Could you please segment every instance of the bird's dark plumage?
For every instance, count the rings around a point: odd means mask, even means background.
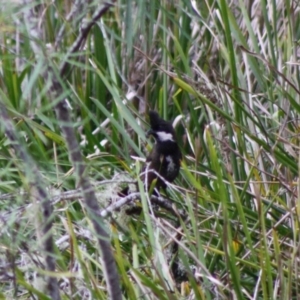
[[[178,175],[180,168],[180,163],[182,156],[176,140],[175,131],[171,123],[160,118],[157,112],[149,111],[150,127],[146,137],[153,136],[155,140],[154,146],[146,159],[146,163],[141,172],[141,179],[144,183],[145,190],[149,191],[150,187],[156,178],[155,190],[158,190],[166,188],[166,182],[173,182]],[[122,197],[127,196],[129,192],[129,187],[125,187],[118,195]]]
[[[149,111],[150,125],[150,129],[147,133],[148,136],[152,135],[155,139],[155,143],[153,148],[146,160],[146,164],[143,170],[142,180],[145,182],[145,189],[149,189],[154,179],[158,179],[157,180],[155,187],[158,191],[161,188],[165,189],[166,185],[165,181],[173,182],[178,175],[180,168],[180,161],[182,157],[178,144],[177,144],[175,132],[171,122],[166,121],[159,117],[158,113],[154,111]],[[158,173],[161,176],[157,176]]]

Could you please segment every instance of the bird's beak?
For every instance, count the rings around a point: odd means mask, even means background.
[[[146,137],[149,138],[152,134],[153,136],[154,131],[151,129],[149,129],[146,133]]]

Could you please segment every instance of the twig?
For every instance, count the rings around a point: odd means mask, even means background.
[[[24,168],[26,176],[31,188],[31,196],[41,203],[43,219],[42,231],[43,233],[43,241],[46,269],[51,272],[55,272],[55,260],[53,255],[54,251],[53,240],[51,232],[52,224],[52,206],[46,190],[41,178],[40,173],[35,163],[22,144],[8,115],[4,104],[0,101],[0,116],[5,129],[6,134],[12,145],[17,155],[23,162],[25,166]],[[48,291],[52,299],[59,300],[60,298],[58,284],[56,278],[49,276],[47,282]]]
[[[101,218],[97,212],[99,212],[99,207],[96,196],[88,177],[84,174],[86,169],[84,161],[82,157],[78,141],[77,141],[73,123],[70,116],[67,104],[64,100],[60,100],[55,107],[56,115],[62,131],[65,137],[70,159],[74,167],[77,181],[77,186],[80,187],[83,199],[88,213],[91,218],[97,237],[100,248],[104,275],[106,280],[108,292],[111,299],[117,300],[121,300],[122,296],[118,274],[109,239],[109,235],[101,222]],[[63,81],[66,77],[67,69],[69,65],[68,59],[73,53],[77,52],[87,37],[89,32],[92,27],[112,5],[111,3],[106,3],[97,10],[90,21],[82,25],[79,36],[71,47],[59,69],[60,78],[58,78],[54,64],[45,57],[43,50],[38,41],[41,34],[36,21],[36,17],[34,14],[34,7],[28,10],[28,16],[25,16],[26,22],[29,26],[29,35],[31,39],[31,45],[37,58],[44,59],[45,67],[42,75],[50,82],[50,95],[52,99],[59,99],[63,93]]]
[[[63,62],[60,67],[60,73],[61,77],[67,76],[66,75],[69,64],[68,60],[70,56],[78,51],[80,47],[86,39],[90,30],[95,23],[100,19],[113,4],[111,3],[107,3],[97,9],[92,18],[89,22],[83,23],[81,27],[80,32],[77,38],[69,50]]]

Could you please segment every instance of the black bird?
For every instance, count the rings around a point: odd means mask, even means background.
[[[180,163],[182,156],[176,140],[175,132],[171,122],[166,121],[159,117],[158,113],[154,111],[149,111],[150,125],[150,130],[146,133],[147,137],[153,136],[155,140],[155,145],[146,159],[146,163],[141,172],[141,179],[144,183],[144,187],[148,192],[152,185],[153,181],[156,180],[155,189],[158,191],[166,188],[166,181],[172,183],[178,175],[180,168]],[[121,197],[126,197],[130,192],[129,187],[127,187],[117,194]]]
[[[155,187],[158,190],[166,188],[166,182],[173,182],[178,175],[180,168],[180,163],[182,156],[178,145],[176,139],[175,131],[171,123],[160,118],[156,111],[149,111],[150,125],[150,129],[147,133],[147,136],[153,136],[155,140],[155,145],[146,159],[146,164],[143,169],[142,174],[142,179],[145,184],[145,189],[149,190],[153,181],[157,179]]]

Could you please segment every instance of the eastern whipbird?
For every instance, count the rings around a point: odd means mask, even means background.
[[[172,183],[178,175],[180,168],[180,163],[182,155],[176,140],[175,131],[171,123],[160,118],[156,111],[149,111],[150,125],[150,129],[147,133],[147,137],[153,136],[155,140],[155,145],[146,159],[146,164],[143,169],[141,179],[144,181],[145,189],[149,190],[155,179],[156,181],[155,188],[159,191],[161,188],[166,189],[166,181]]]
[[[166,182],[173,182],[179,173],[182,155],[176,140],[175,131],[171,123],[160,118],[156,111],[150,111],[149,114],[150,124],[150,128],[146,135],[148,137],[153,136],[155,140],[154,146],[146,159],[146,163],[143,168],[141,174],[141,179],[144,183],[144,187],[147,192],[154,184],[155,194],[161,189],[166,189]],[[129,188],[127,187],[118,194],[121,196],[127,196],[129,192]]]

